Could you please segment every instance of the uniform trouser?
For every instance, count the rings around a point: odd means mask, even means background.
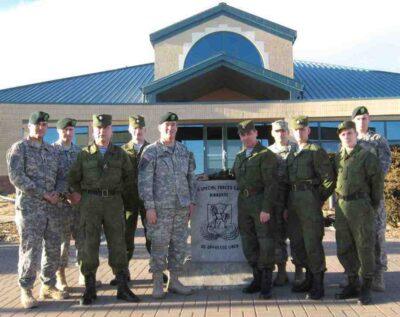
[[[296,255],[296,259],[300,262],[299,265],[308,269],[313,273],[318,273],[326,271],[325,255],[322,242],[324,234],[324,228],[323,217],[321,207],[321,203],[314,191],[308,190],[304,191],[291,191],[289,195],[289,205],[288,228],[289,236],[293,250]]]
[[[55,286],[56,280],[55,274],[59,266],[60,255],[61,231],[61,224],[59,210],[55,207],[45,202],[39,202],[27,208],[17,208],[15,220],[20,239],[18,268],[19,284],[22,288],[32,288],[36,278],[36,273],[41,264],[41,280],[43,284]]]
[[[80,268],[83,275],[95,274],[99,265],[99,250],[102,227],[104,231],[107,243],[109,258],[108,262],[113,271],[114,275],[127,270],[127,263],[125,237],[125,224],[122,199],[120,195],[116,195],[105,197],[84,193],[82,197],[80,208],[80,232],[82,239],[81,251],[79,256],[80,260]]]
[[[140,215],[141,221],[144,229],[144,233],[146,242],[146,248],[150,255],[151,243],[147,236],[147,227],[146,222],[145,211],[142,207],[141,209],[134,211],[125,211],[125,238],[127,249],[127,258],[129,263],[133,255],[135,247],[135,234],[137,227],[139,215]]]
[[[373,276],[375,267],[375,260],[374,247],[375,243],[374,226],[374,222],[375,212],[367,199],[362,199],[350,201],[346,201],[339,199],[337,204],[335,222],[336,233],[337,253],[340,262],[344,268],[345,272],[348,276],[355,276],[359,275],[365,278],[370,278]]]
[[[77,251],[78,260],[79,262],[79,250],[81,241],[80,241],[78,233],[79,231],[79,208],[73,208],[69,206],[64,206],[60,208],[61,216],[61,249],[60,264],[60,268],[65,268],[68,266],[68,262],[71,236],[75,242],[75,247]]]
[[[148,232],[148,236],[151,241],[150,270],[153,273],[160,273],[167,269],[171,272],[179,274],[182,270],[186,256],[188,232],[188,207],[178,207],[176,208],[156,208],[157,218],[156,224],[147,224]]]
[[[257,267],[261,270],[268,269],[273,269],[275,262],[275,253],[276,227],[275,223],[276,221],[274,213],[270,211],[271,217],[269,221],[264,224],[260,222],[260,215],[262,200],[262,195],[259,194],[246,198],[239,196],[238,201],[238,221],[242,244],[244,254],[250,266]]]
[[[384,200],[383,198],[380,202],[379,206],[375,215],[375,273],[382,272],[387,270],[387,259],[385,235],[386,231],[386,221],[387,215],[386,213]]]

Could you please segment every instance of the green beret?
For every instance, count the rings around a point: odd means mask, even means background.
[[[57,129],[64,129],[68,127],[75,127],[77,123],[77,120],[70,118],[65,118],[58,120],[58,121],[56,125]]]
[[[159,124],[161,124],[165,122],[176,121],[180,120],[179,119],[178,116],[174,113],[171,112],[167,112],[167,113],[161,116],[160,119]]]
[[[241,134],[249,132],[253,130],[255,130],[255,126],[253,121],[251,120],[247,120],[240,122],[237,127],[239,134]]]
[[[133,116],[129,116],[129,125],[135,128],[141,128],[145,127],[145,118],[143,116],[139,115],[131,115]]]
[[[29,122],[31,124],[37,125],[38,124],[41,122],[48,122],[49,118],[49,114],[45,112],[40,111],[36,111],[30,115]]]
[[[92,116],[93,124],[94,126],[99,127],[106,127],[112,124],[112,116],[108,114],[95,114]]]
[[[339,134],[344,130],[348,129],[352,129],[356,130],[356,127],[354,122],[352,121],[345,121],[341,122],[338,126],[337,130],[337,134]]]
[[[288,131],[289,130],[288,127],[288,123],[284,120],[278,120],[272,123],[272,130],[275,131],[284,130]]]
[[[308,121],[308,117],[306,116],[297,116],[293,118],[292,117],[291,124],[292,129],[301,129],[308,126],[309,122]]]
[[[352,114],[352,118],[353,120],[356,116],[360,115],[369,114],[368,109],[364,106],[360,106],[358,107],[357,107],[353,110]]]

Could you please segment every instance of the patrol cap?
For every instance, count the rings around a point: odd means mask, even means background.
[[[143,116],[134,114],[136,115],[129,116],[129,125],[135,128],[141,128],[145,127],[145,118]]]
[[[92,116],[93,124],[94,126],[99,127],[106,127],[112,124],[112,116],[108,114],[95,114]]]
[[[63,118],[59,120],[58,121],[56,125],[57,129],[64,129],[68,127],[75,127],[77,123],[77,120],[70,118]]]
[[[308,117],[306,116],[297,116],[293,118],[292,117],[291,123],[291,127],[294,129],[301,129],[308,126],[309,122],[308,121]]]
[[[337,134],[339,134],[344,130],[350,129],[354,129],[355,130],[356,128],[355,123],[352,121],[345,121],[341,122],[338,126],[337,130]]]
[[[369,114],[368,109],[364,106],[360,106],[358,107],[357,107],[353,110],[352,114],[352,118],[353,120],[356,116],[360,115]]]
[[[241,122],[237,126],[239,134],[243,134],[249,132],[253,130],[255,130],[255,126],[253,121],[251,120],[245,120]]]
[[[50,117],[48,113],[41,111],[36,111],[31,114],[29,118],[29,123],[32,124],[36,125],[40,123],[41,122],[48,122],[49,118]]]
[[[272,130],[275,131],[284,130],[288,131],[289,130],[288,127],[288,123],[284,120],[278,120],[272,123]]]
[[[168,112],[166,113],[160,117],[160,119],[159,124],[163,124],[165,122],[177,121],[179,120],[178,115],[172,112]]]

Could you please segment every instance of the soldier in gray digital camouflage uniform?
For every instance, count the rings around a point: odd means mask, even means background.
[[[389,170],[391,163],[391,153],[389,145],[387,141],[384,137],[377,133],[368,129],[370,120],[368,109],[365,106],[361,106],[354,109],[352,115],[352,119],[355,123],[358,134],[359,143],[363,148],[368,149],[378,156],[384,175],[386,175]],[[386,213],[384,199],[383,197],[376,212],[375,225],[376,234],[375,241],[375,272],[372,284],[372,290],[382,292],[385,290],[384,273],[387,269],[387,257],[385,244],[386,220]]]
[[[10,181],[16,188],[16,213],[15,220],[20,239],[18,268],[19,284],[21,288],[21,303],[23,307],[28,308],[38,307],[38,303],[31,292],[36,278],[36,272],[40,267],[42,286],[40,292],[40,298],[64,299],[69,295],[55,288],[56,280],[56,272],[59,265],[61,237],[61,219],[59,209],[55,206],[59,199],[57,184],[57,180],[60,169],[58,155],[52,146],[44,141],[43,138],[47,130],[48,114],[40,111],[31,114],[28,125],[29,135],[24,139],[13,144],[7,153],[7,164]]]
[[[139,165],[139,175],[138,184],[140,197],[144,202],[148,232],[148,236],[151,241],[150,269],[153,274],[153,290],[152,297],[161,298],[165,296],[163,289],[163,271],[168,268],[170,275],[168,291],[186,295],[192,294],[192,289],[181,284],[178,278],[183,266],[186,254],[186,246],[188,234],[188,222],[190,215],[195,210],[195,164],[193,154],[182,144],[175,140],[177,128],[178,115],[169,112],[161,117],[158,128],[160,133],[160,139],[156,142],[149,145],[143,152]]]
[[[278,273],[274,281],[274,286],[281,286],[287,283],[288,279],[286,271],[286,264],[288,257],[286,241],[288,237],[287,228],[287,205],[289,190],[290,190],[288,177],[286,160],[290,152],[291,151],[297,151],[297,144],[289,140],[289,130],[288,123],[283,120],[279,120],[272,123],[272,136],[274,137],[275,143],[268,147],[278,157],[279,196],[276,208],[276,214],[278,230],[277,231],[276,262],[278,269]],[[295,274],[294,283],[300,283],[303,279],[303,269],[292,247],[291,252],[292,260],[295,266]]]

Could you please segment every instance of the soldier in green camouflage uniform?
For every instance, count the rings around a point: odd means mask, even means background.
[[[233,167],[233,172],[239,187],[238,206],[238,220],[244,254],[249,264],[253,270],[253,282],[242,290],[245,293],[251,293],[260,292],[260,298],[266,299],[271,297],[272,279],[272,273],[275,261],[276,229],[276,224],[275,203],[277,199],[278,189],[277,179],[278,161],[275,155],[257,141],[257,133],[253,121],[247,120],[238,124],[238,130],[240,138],[244,146],[244,150],[237,154]]]
[[[345,121],[339,125],[338,132],[342,145],[341,151],[335,156],[335,169],[337,176],[336,194],[338,199],[335,219],[337,250],[338,257],[345,270],[349,283],[335,298],[344,299],[360,296],[359,300],[360,304],[367,304],[371,302],[370,290],[375,268],[375,237],[374,220],[376,211],[379,207],[383,191],[383,173],[378,158],[368,150],[357,144],[357,137],[355,124],[351,121]],[[360,295],[358,278],[359,274],[363,279]]]
[[[51,145],[42,140],[47,130],[49,114],[39,111],[31,114],[28,125],[29,133],[27,138],[13,144],[7,153],[7,163],[9,178],[16,189],[16,213],[15,220],[20,239],[18,268],[19,282],[21,289],[21,303],[26,308],[32,308],[37,306],[37,302],[31,293],[36,277],[37,270],[41,268],[41,275],[42,287],[40,293],[41,298],[65,299],[68,294],[60,291],[55,287],[56,281],[56,272],[59,266],[61,237],[61,215],[55,205],[58,201],[57,189],[60,169],[58,155]]]
[[[96,298],[95,276],[99,263],[100,236],[103,228],[106,237],[109,253],[109,263],[118,282],[117,298],[132,302],[139,301],[138,297],[128,288],[126,275],[127,265],[125,238],[124,229],[125,225],[122,193],[133,187],[133,167],[127,154],[121,148],[111,144],[112,128],[112,119],[109,114],[93,115],[93,129],[94,143],[82,149],[70,171],[69,176],[70,195],[72,203],[80,201],[80,232],[83,241],[79,256],[81,273],[85,276],[85,291],[80,301],[81,305],[90,305]]]
[[[153,298],[160,298],[164,297],[162,272],[168,268],[170,275],[168,291],[186,295],[193,293],[191,289],[183,285],[178,279],[183,267],[185,258],[188,233],[188,222],[190,215],[194,210],[196,193],[195,188],[195,163],[193,155],[183,144],[175,140],[177,129],[178,115],[169,112],[161,117],[158,128],[160,132],[160,139],[146,147],[142,155],[139,165],[139,194],[145,205],[148,234],[151,244],[150,268],[153,275]]]
[[[308,125],[308,118],[303,116],[297,116],[292,121],[292,125],[294,136],[298,144],[298,151],[290,153],[287,159],[289,181],[291,187],[288,205],[289,210],[288,223],[289,236],[292,246],[298,259],[302,261],[302,266],[306,268],[306,278],[301,284],[292,286],[292,291],[297,292],[309,292],[307,297],[311,299],[321,299],[324,295],[324,290],[323,281],[326,268],[324,251],[322,243],[324,232],[324,224],[322,212],[322,206],[325,200],[332,194],[335,184],[333,170],[327,154],[322,148],[317,145],[308,142],[308,138],[311,131]]]
[[[71,118],[62,118],[57,123],[57,130],[60,138],[54,143],[52,144],[59,156],[61,168],[59,189],[63,199],[58,204],[62,223],[61,240],[61,249],[60,266],[57,272],[57,288],[65,291],[68,287],[65,274],[65,270],[68,265],[68,261],[71,236],[75,241],[75,246],[78,251],[80,240],[78,236],[79,220],[79,210],[76,206],[72,206],[68,203],[66,194],[68,194],[68,185],[67,176],[71,165],[75,162],[79,152],[82,150],[72,142],[74,135],[74,131],[77,121]]]
[[[286,241],[288,237],[287,230],[287,206],[289,190],[289,182],[287,172],[287,158],[290,152],[297,150],[297,144],[289,140],[289,132],[288,123],[283,120],[279,120],[272,123],[272,130],[271,132],[276,142],[267,148],[275,153],[278,160],[279,193],[276,208],[277,235],[276,258],[276,263],[278,267],[278,273],[274,281],[274,286],[282,286],[288,282],[288,277],[286,271],[286,264],[288,257],[287,246]],[[301,263],[296,257],[295,250],[291,248],[292,261],[295,265],[295,276],[294,283],[299,284],[303,279],[303,268],[301,267]]]
[[[363,106],[353,109],[352,118],[356,125],[356,129],[358,133],[359,144],[364,148],[371,151],[376,154],[380,162],[380,164],[385,176],[388,172],[391,164],[391,153],[389,145],[386,139],[379,134],[368,129],[370,118],[367,108]],[[385,244],[386,220],[387,217],[383,195],[375,216],[375,259],[376,263],[375,268],[375,272],[372,285],[372,289],[376,291],[385,291],[384,273],[387,269],[387,257]]]

